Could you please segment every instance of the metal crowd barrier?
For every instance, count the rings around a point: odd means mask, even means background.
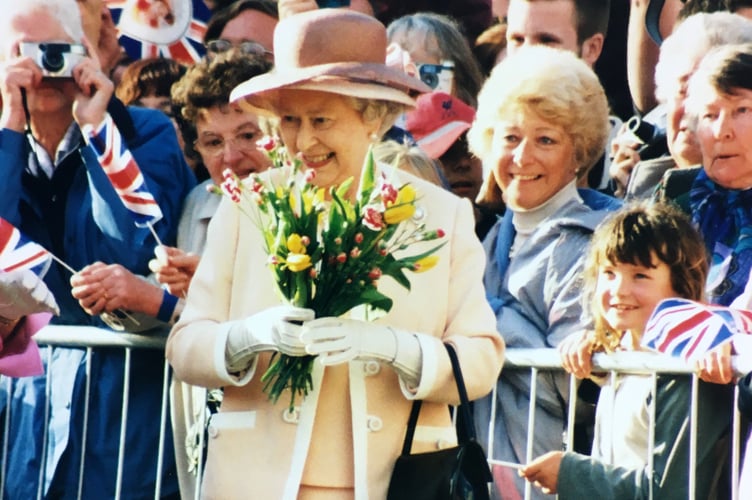
[[[122,471],[127,446],[125,439],[127,426],[128,394],[130,375],[130,356],[133,349],[164,349],[166,339],[162,336],[151,336],[117,333],[107,330],[89,327],[48,326],[39,331],[34,338],[40,346],[58,346],[86,348],[87,374],[90,374],[90,356],[93,349],[104,347],[121,347],[125,351],[123,401],[118,459],[117,483],[115,489],[115,500],[120,499],[123,480]],[[694,499],[695,481],[694,467],[697,441],[696,419],[698,379],[692,368],[680,360],[646,353],[622,352],[608,355],[596,354],[593,359],[594,371],[607,371],[615,378],[621,373],[652,374],[654,384],[659,373],[681,374],[692,377],[689,492]],[[537,376],[539,372],[562,370],[557,352],[553,349],[507,349],[504,370],[529,370],[531,379],[531,401],[535,401],[537,386]],[[169,365],[165,360],[160,413],[160,434],[154,498],[159,500],[161,486],[160,475],[165,451],[164,447],[170,377]],[[734,473],[732,480],[732,499],[739,500],[738,488],[740,463],[741,423],[739,412],[735,409],[739,390],[735,390],[732,429],[732,469]],[[9,419],[7,413],[3,428],[3,448],[0,452],[0,499],[5,496],[7,446],[10,438]],[[532,460],[532,442],[535,425],[535,413],[531,404],[528,419],[528,443],[526,461]],[[570,404],[568,410],[568,447],[572,448],[575,404]],[[91,381],[87,375],[85,391],[87,399],[84,410],[84,427],[88,419],[88,402]],[[742,375],[752,370],[752,366],[739,366],[739,360],[734,359],[734,370],[736,375]],[[576,402],[577,383],[575,377],[570,377],[570,402]],[[39,475],[38,499],[43,499],[44,469],[42,465]],[[82,448],[80,478],[86,465],[84,460],[86,445],[84,441]],[[48,377],[46,381],[46,395],[49,402],[51,382]],[[3,376],[0,381],[10,387],[12,379]],[[493,442],[487,444],[488,456],[492,456]],[[528,483],[525,494],[526,499],[530,499],[531,489]],[[47,426],[45,426],[44,447],[46,451],[47,445]],[[10,389],[6,411],[10,411]],[[79,480],[79,499],[81,495],[81,478]],[[45,411],[45,420],[49,420],[49,413]],[[492,466],[496,460],[488,459]],[[491,428],[488,436],[494,436]],[[656,416],[651,415],[651,424]]]

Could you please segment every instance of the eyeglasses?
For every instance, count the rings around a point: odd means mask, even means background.
[[[213,156],[218,156],[224,152],[226,144],[230,144],[232,148],[238,151],[245,152],[254,151],[258,149],[256,142],[261,138],[258,132],[241,132],[233,138],[225,139],[219,136],[203,137],[197,140],[193,143],[196,148],[202,155]]]
[[[454,63],[451,61],[442,61],[442,64],[419,64],[417,67],[420,79],[427,85],[433,89],[437,89],[442,81],[447,79],[451,80],[454,69]],[[446,78],[442,78],[440,74],[445,71],[449,72]]]
[[[251,41],[245,41],[235,44],[227,40],[221,39],[217,39],[206,43],[206,49],[209,54],[215,55],[226,52],[233,48],[237,49],[241,52],[248,55],[266,56],[267,57],[273,56],[273,53],[257,42]]]

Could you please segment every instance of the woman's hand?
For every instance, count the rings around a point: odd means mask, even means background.
[[[519,471],[520,476],[532,483],[541,490],[544,494],[556,494],[559,473],[563,452],[559,451],[554,451],[545,454],[534,460],[524,467]]]
[[[586,378],[591,375],[592,367],[592,345],[588,331],[583,331],[585,332],[572,334],[567,337],[559,344],[558,349],[562,361],[562,365],[565,370],[579,378]]]
[[[191,281],[199,263],[200,257],[194,253],[186,252],[174,247],[162,246],[155,249],[155,258],[149,262],[149,269],[155,274],[157,281],[165,287],[173,295],[180,297],[185,297]]]
[[[2,100],[2,113],[0,117],[0,128],[13,130],[17,132],[23,132],[26,125],[26,117],[23,102],[22,91],[32,89],[38,86],[42,80],[42,72],[38,65],[29,56],[18,56],[19,44],[15,42],[10,50],[12,55],[0,65],[0,96]]]
[[[97,262],[86,267],[71,277],[72,295],[78,300],[81,307],[89,314],[93,316],[106,312],[112,312],[118,309],[141,312],[154,316],[157,314],[163,298],[163,293],[161,289],[129,271],[120,264],[112,264],[108,265],[101,262]]]
[[[719,384],[729,384],[733,379],[733,374],[731,365],[732,343],[727,341],[710,350],[703,358],[696,363],[696,368],[699,378],[704,381]]]

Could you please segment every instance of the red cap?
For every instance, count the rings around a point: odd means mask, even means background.
[[[420,95],[417,99],[415,108],[408,113],[406,127],[419,146],[429,157],[436,159],[443,155],[460,136],[469,129],[475,117],[475,110],[459,99],[444,92],[432,92]]]

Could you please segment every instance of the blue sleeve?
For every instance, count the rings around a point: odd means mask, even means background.
[[[26,166],[25,155],[26,155],[25,136],[21,133],[3,128],[0,132],[0,178],[3,184],[2,193],[0,197],[0,216],[18,228],[21,224],[20,208],[22,193],[22,175]]]

